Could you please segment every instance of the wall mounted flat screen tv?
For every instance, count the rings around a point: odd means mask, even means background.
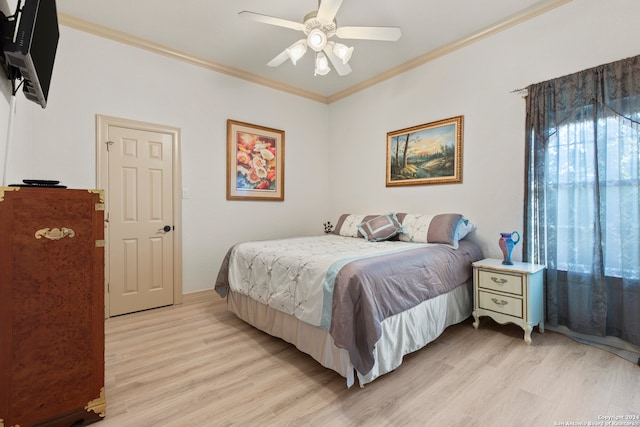
[[[3,49],[7,65],[18,70],[23,79],[23,91],[26,98],[41,105],[42,109],[46,107],[59,37],[59,30],[57,12],[55,0],[26,0],[24,6],[20,10],[20,1],[15,16],[16,20],[12,26],[15,34],[12,40],[4,40]]]

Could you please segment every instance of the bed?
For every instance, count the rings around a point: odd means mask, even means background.
[[[438,337],[448,326],[461,322],[470,316],[472,309],[472,263],[482,258],[479,246],[466,237],[476,226],[461,214],[442,214],[438,215],[389,213],[382,215],[343,214],[332,233],[324,235],[239,243],[231,247],[224,258],[214,288],[221,297],[226,297],[228,309],[241,319],[259,329],[293,344],[323,365],[346,378],[347,386],[351,387],[357,378],[361,387],[398,367],[405,355],[421,348]]]

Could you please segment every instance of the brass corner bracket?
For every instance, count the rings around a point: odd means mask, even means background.
[[[88,412],[92,411],[97,414],[101,417],[105,418],[106,405],[105,390],[103,386],[100,391],[99,397],[91,401],[86,405],[84,409]]]
[[[5,192],[12,191],[17,191],[21,188],[19,187],[0,187],[0,202],[2,202],[4,200],[4,196]],[[3,427],[3,421],[4,420],[0,419],[0,427]]]
[[[105,198],[105,194],[104,190],[100,189],[92,189],[87,191],[90,193],[95,193],[99,195],[99,200],[101,204],[104,204]]]

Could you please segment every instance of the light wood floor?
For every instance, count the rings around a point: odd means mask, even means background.
[[[531,347],[524,344],[522,330],[513,325],[499,325],[483,317],[476,331],[469,320],[449,328],[434,342],[407,357],[398,369],[361,388],[357,385],[347,390],[344,378],[325,368],[287,343],[256,330],[226,311],[226,301],[213,294],[185,297],[185,304],[112,318],[106,321],[106,385],[107,417],[95,426],[155,426],[336,426],[557,426],[567,422],[596,424],[606,416],[640,416],[640,367],[607,352],[575,342],[557,333],[533,334]],[[640,426],[640,419],[635,419],[630,425]]]

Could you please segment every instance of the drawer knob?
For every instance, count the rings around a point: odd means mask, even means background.
[[[500,278],[493,276],[492,275],[491,279],[493,282],[499,285],[502,285],[506,283],[507,281],[507,280],[503,278]]]
[[[508,304],[508,301],[503,300],[499,300],[496,298],[492,298],[491,300],[497,305],[504,306]]]

